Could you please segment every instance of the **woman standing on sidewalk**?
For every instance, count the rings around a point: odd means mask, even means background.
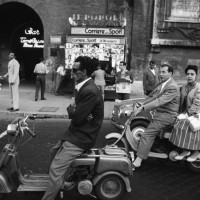
[[[126,63],[124,62],[120,62],[120,71],[116,72],[116,89],[117,97],[119,100],[123,100],[130,99],[131,85],[132,82],[133,84],[133,79],[131,73],[126,68]]]

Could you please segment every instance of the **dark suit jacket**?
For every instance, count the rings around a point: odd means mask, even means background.
[[[83,85],[77,93],[75,99],[75,101],[76,105],[75,110],[71,109],[71,113],[69,113],[72,119],[69,128],[66,132],[63,137],[63,140],[66,140],[82,149],[90,149],[94,144],[103,121],[104,115],[104,105],[103,98],[100,92],[100,91],[94,83],[92,79],[90,79]]]
[[[152,72],[149,68],[149,67],[144,71],[143,76],[143,87],[144,93],[145,95],[149,95],[149,93],[153,91],[158,83],[159,83],[158,74],[158,70],[156,66],[155,71],[155,76]]]
[[[152,93],[154,97],[148,98],[144,101],[144,109],[147,110],[156,110],[156,111],[155,115],[159,114],[164,115],[166,112],[166,114],[170,114],[172,117],[176,117],[178,115],[180,102],[180,90],[176,82],[171,78],[160,92],[161,85],[160,83]]]

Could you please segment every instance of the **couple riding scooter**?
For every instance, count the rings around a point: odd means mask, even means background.
[[[160,77],[162,82],[151,95],[154,96],[144,101],[144,104],[137,108],[129,121],[132,123],[132,136],[136,130],[138,131],[140,127],[147,127],[145,133],[141,134],[139,144],[137,144],[137,157],[133,163],[134,167],[138,167],[141,165],[142,159],[146,159],[149,154],[149,152],[156,137],[160,132],[162,130],[173,125],[175,121],[178,114],[179,108],[179,104],[181,104],[182,111],[187,111],[191,115],[199,112],[200,98],[200,88],[199,83],[196,83],[197,67],[189,65],[185,71],[187,78],[188,83],[182,87],[181,92],[181,102],[180,97],[179,89],[175,81],[171,78],[173,70],[169,65],[165,64],[161,66],[160,73]],[[155,110],[152,120],[149,125],[145,125],[145,119],[142,120],[134,116],[144,110]],[[177,146],[181,146],[180,145],[182,139],[178,131],[175,132],[176,136],[180,139],[178,140],[174,139],[170,136],[170,141]],[[196,161],[198,154],[194,151],[191,157],[186,160],[190,162]],[[183,159],[185,156],[189,156],[189,151],[184,151],[179,155],[177,155],[174,157]],[[185,94],[188,94],[189,98],[187,101],[188,110],[186,110],[184,98]],[[129,137],[128,141],[133,144],[133,140],[130,139],[130,134],[125,134]],[[195,144],[195,148],[198,148],[198,139]],[[184,142],[183,146],[189,144],[186,142]],[[185,134],[190,129],[184,130]],[[178,125],[176,123],[176,127],[180,124],[178,121]],[[181,124],[183,122],[187,122],[181,120]],[[191,147],[192,142],[189,142]],[[169,139],[169,133],[168,136]]]

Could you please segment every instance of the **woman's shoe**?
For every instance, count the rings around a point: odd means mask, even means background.
[[[189,151],[183,151],[183,152],[175,157],[176,160],[183,160],[183,158],[190,155],[192,153]]]
[[[199,151],[195,151],[190,155],[191,156],[187,158],[188,163],[189,162],[193,162],[196,161],[200,154]]]

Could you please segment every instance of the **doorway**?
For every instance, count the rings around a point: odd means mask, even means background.
[[[37,13],[33,9],[26,5],[22,3],[14,2],[8,2],[10,3],[5,3],[0,6],[0,23],[1,27],[0,38],[0,74],[6,73],[7,69],[8,60],[8,56],[11,51],[15,53],[16,57],[20,64],[20,77],[21,81],[24,80],[34,80],[35,78],[33,72],[35,66],[39,61],[40,58],[43,57],[44,36],[43,25],[41,20]]]

